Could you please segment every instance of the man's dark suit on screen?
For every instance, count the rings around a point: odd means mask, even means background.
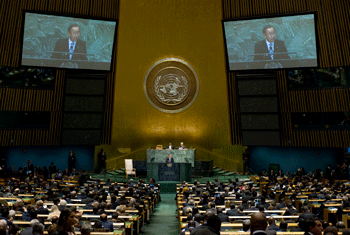
[[[256,55],[254,56],[254,60],[268,60],[272,61],[266,42],[266,40],[264,40],[257,42],[255,45],[254,54],[264,54],[262,55]],[[275,39],[274,44],[273,53],[279,53],[288,52],[284,43],[284,41],[279,40]],[[284,59],[290,59],[289,55],[287,54],[274,54],[273,57],[273,61]]]
[[[69,39],[67,38],[63,39],[61,39],[57,41],[54,49],[54,52],[57,52],[52,54],[51,59],[63,59],[70,60],[69,55]],[[86,43],[83,41],[78,39],[76,42],[75,47],[71,60],[87,60],[86,53]],[[77,53],[83,53],[81,54],[75,54]]]

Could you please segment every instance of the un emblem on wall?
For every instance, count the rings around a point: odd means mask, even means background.
[[[173,113],[180,112],[188,108],[194,101],[198,93],[199,85],[197,75],[192,67],[186,62],[182,60],[174,58],[168,58],[159,61],[152,65],[147,72],[144,83],[144,90],[147,98],[154,107],[164,112]]]

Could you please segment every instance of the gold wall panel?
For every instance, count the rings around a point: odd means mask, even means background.
[[[221,21],[222,17],[222,0],[188,0],[166,1],[134,0],[120,0],[120,6],[117,63],[115,77],[114,96],[113,128],[111,145],[97,146],[96,154],[102,147],[109,156],[116,156],[115,160],[109,159],[111,166],[118,164],[124,165],[123,158],[117,150],[119,148],[130,148],[132,152],[139,153],[128,157],[145,159],[147,147],[155,148],[157,144],[167,145],[170,141],[177,147],[183,140],[186,146],[204,150],[197,153],[197,159],[203,159],[210,155],[209,159],[229,159],[235,162],[240,158],[243,151],[243,147],[232,146],[230,132],[230,115],[228,107],[227,81]],[[193,104],[187,109],[178,113],[163,113],[152,106],[148,101],[143,91],[143,82],[148,69],[157,61],[169,57],[181,59],[189,63],[197,73],[199,82],[199,93]],[[213,149],[226,149],[220,154],[213,155]],[[229,165],[219,164],[223,167],[236,168],[236,162]],[[208,154],[202,155],[203,151]]]

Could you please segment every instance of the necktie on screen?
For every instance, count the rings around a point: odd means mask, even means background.
[[[71,61],[72,57],[74,50],[74,42],[71,42],[70,44],[69,53],[69,57]]]
[[[273,47],[273,43],[269,43],[269,51],[271,59],[272,61],[273,59],[273,54],[274,52]]]

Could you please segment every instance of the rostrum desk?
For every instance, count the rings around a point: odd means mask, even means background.
[[[191,173],[194,166],[195,154],[195,149],[179,150],[165,150],[147,149],[147,178],[153,178],[158,181],[191,181]],[[173,160],[174,158],[174,163],[170,164],[165,163],[166,159],[171,153]]]

